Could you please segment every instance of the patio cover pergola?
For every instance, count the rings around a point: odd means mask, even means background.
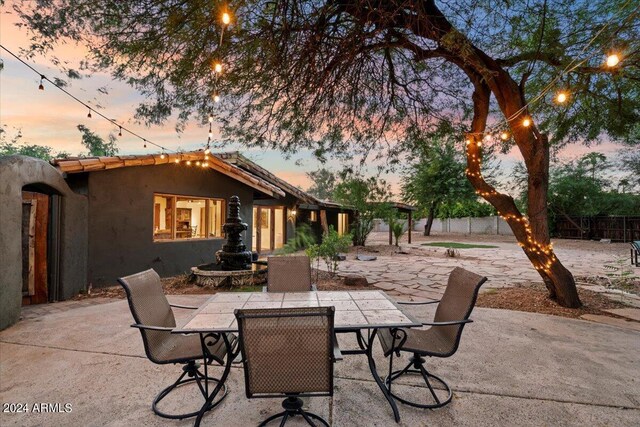
[[[412,212],[418,209],[414,206],[400,202],[390,202],[392,208],[396,209],[399,213],[408,213],[408,243],[411,244],[412,240]],[[390,223],[389,226],[389,245],[393,245],[393,233]]]

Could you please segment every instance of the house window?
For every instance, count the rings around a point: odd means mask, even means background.
[[[153,220],[154,232],[153,237],[155,241],[161,241],[200,238],[215,238],[222,237],[222,227],[224,215],[224,200],[197,197],[154,194],[154,216]]]
[[[338,213],[338,234],[341,235],[348,233],[348,214],[344,213]]]
[[[310,222],[317,222],[317,211],[310,211]]]

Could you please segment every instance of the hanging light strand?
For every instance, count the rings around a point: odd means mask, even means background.
[[[143,137],[134,131],[130,129],[110,118],[81,100],[61,86],[47,77],[17,55],[0,43],[0,47],[10,55],[34,72],[40,77],[40,83],[39,90],[44,90],[43,81],[46,81],[61,91],[69,97],[89,110],[88,111],[87,118],[93,118],[92,112],[93,113],[115,126],[119,127],[119,136],[124,131],[135,137],[139,138],[141,140],[146,144],[150,144],[160,149],[165,152],[177,152],[148,140]]]
[[[526,112],[529,108],[542,99],[551,91],[555,88],[558,81],[564,76],[574,71],[583,65],[595,56],[599,55],[600,51],[595,51],[594,53],[580,60],[576,59],[571,60],[539,93],[519,109],[508,117],[485,129],[482,134],[501,132],[517,119],[521,119],[520,126],[529,127],[533,122],[530,116]],[[611,24],[619,21],[619,16],[633,0],[628,0],[617,12],[588,42],[576,56],[577,57],[585,53],[588,48],[594,43],[607,28]],[[627,16],[605,43],[606,44],[612,43],[620,28],[623,28],[640,13],[640,8],[636,8],[633,12],[627,14]],[[612,69],[617,66],[621,60],[618,54],[612,53],[607,56],[606,62],[602,65]],[[561,104],[567,101],[568,96],[567,91],[563,91],[564,95],[563,100],[555,99]]]

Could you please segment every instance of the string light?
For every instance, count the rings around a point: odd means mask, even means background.
[[[191,161],[189,160],[187,160],[186,163],[187,166],[190,166],[191,165]]]
[[[87,118],[92,118],[94,113],[111,124],[119,128],[119,136],[122,136],[122,130],[124,130],[135,137],[144,140],[143,137],[134,131],[127,128],[99,111],[93,110],[91,106],[81,100],[55,81],[51,80],[41,73],[38,70],[1,44],[0,43],[0,48],[5,51],[14,58],[39,76],[40,78],[39,90],[44,90],[44,81],[46,81],[70,98],[88,109]],[[171,150],[160,145],[147,140],[146,142],[155,146],[166,152],[166,151],[175,152],[175,150]]]
[[[166,155],[163,153],[165,152],[161,153],[160,157],[161,159],[165,159]]]
[[[173,161],[177,164],[181,163],[180,162],[180,159],[178,158],[177,158]]]
[[[215,103],[219,103],[220,101],[220,96],[218,94],[214,94],[213,99]]]
[[[146,139],[143,139],[144,143],[144,148],[147,148],[147,143]]]
[[[209,156],[207,155],[210,153],[210,149],[207,145],[207,148],[204,150],[205,156]],[[209,157],[205,157],[207,158]]]
[[[208,120],[209,123],[212,123],[213,121],[213,116],[211,115],[209,115]]]
[[[568,98],[568,96],[567,92],[563,91],[561,91],[557,93],[556,98],[556,102],[560,104],[562,104],[566,102]]]
[[[222,71],[222,64],[219,62],[215,62],[213,65],[213,71],[216,73],[221,73]]]
[[[224,12],[221,18],[224,25],[229,25],[229,24],[231,21],[231,17],[229,13],[228,12]]]
[[[500,138],[504,141],[508,140],[509,136],[510,135],[506,132],[502,132],[500,135]]]
[[[196,161],[196,166],[200,166],[201,164],[201,162],[200,161]]]
[[[523,126],[525,127],[529,127],[531,124],[531,120],[529,118],[525,118],[522,123]]]
[[[608,56],[606,60],[606,65],[611,68],[611,67],[615,67],[620,61],[620,57],[616,54],[615,53],[608,55]]]

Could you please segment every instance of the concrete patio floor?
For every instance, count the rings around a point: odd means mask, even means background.
[[[439,410],[427,411],[400,405],[401,426],[496,425],[517,425],[634,426],[640,424],[640,332],[578,320],[528,313],[476,308],[472,316],[475,322],[465,329],[459,351],[452,358],[431,361],[433,372],[447,379],[456,394],[451,404]],[[172,421],[159,418],[151,412],[150,403],[159,390],[174,380],[181,370],[177,365],[154,365],[145,358],[139,332],[128,326],[133,322],[125,300],[72,307],[27,319],[0,333],[0,402],[5,403],[71,403],[72,411],[68,413],[0,414],[0,425],[55,426],[99,426],[191,425],[191,421]],[[364,356],[346,356],[335,367],[335,392],[333,398],[313,398],[308,401],[309,408],[337,426],[395,426],[390,408],[372,379]],[[224,402],[204,418],[203,426],[253,426],[280,409],[280,399],[250,399],[245,398],[242,368],[233,367],[228,383],[230,393]],[[189,389],[185,389],[167,406],[197,405]],[[169,296],[171,302],[198,305],[206,299],[205,295]],[[410,381],[396,387],[400,394],[420,395],[425,389]],[[413,307],[412,311],[421,318],[430,319],[432,314],[423,307]],[[386,364],[376,344],[378,365],[382,375]],[[183,310],[177,310],[177,316],[189,315]]]

